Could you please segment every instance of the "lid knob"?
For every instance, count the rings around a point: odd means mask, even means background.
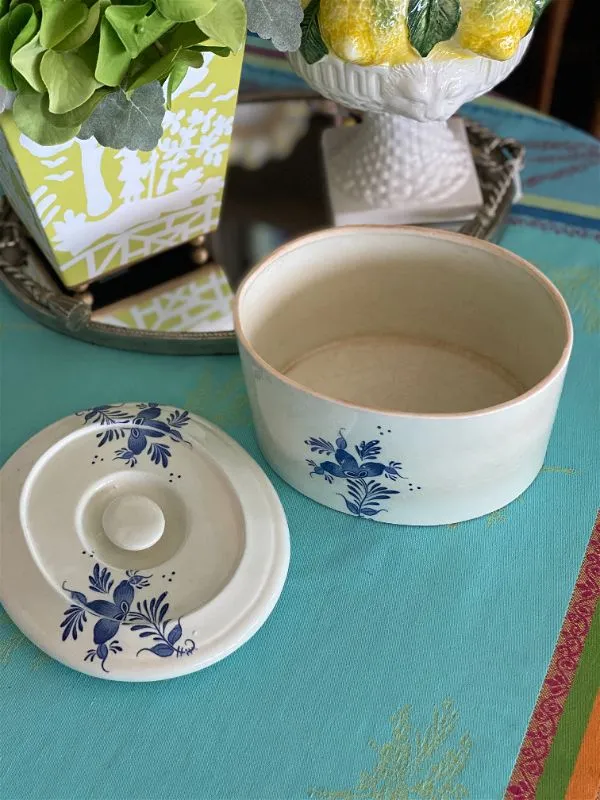
[[[138,495],[127,495],[115,498],[106,508],[103,514],[102,521],[104,532],[111,542],[120,548],[131,551],[139,551],[153,546],[161,537],[164,531],[165,522],[163,512],[155,502],[144,496]]]

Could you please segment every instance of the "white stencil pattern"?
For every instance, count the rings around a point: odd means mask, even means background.
[[[96,320],[103,323],[124,327],[132,327],[139,330],[167,330],[175,332],[201,332],[219,330],[231,330],[233,326],[232,309],[232,292],[226,277],[221,268],[208,268],[199,276],[182,285],[160,293],[149,300],[132,305],[121,316],[117,311],[111,314],[97,315]]]

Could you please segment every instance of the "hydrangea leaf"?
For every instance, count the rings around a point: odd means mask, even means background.
[[[187,50],[187,53],[193,52],[197,52],[201,53],[208,52],[212,53],[220,57],[228,57],[232,52],[229,48],[220,46],[215,44],[209,44],[196,46]]]
[[[46,98],[41,93],[27,92],[18,95],[15,99],[12,110],[14,121],[20,131],[34,141],[42,145],[52,145],[61,144],[68,141],[76,136],[79,130],[79,126],[70,127],[58,127],[50,124],[43,111],[42,104]]]
[[[115,31],[107,19],[103,18],[101,22],[100,33],[100,41],[95,71],[95,77],[98,82],[107,86],[116,87],[120,85],[126,74],[131,62],[130,55]]]
[[[103,101],[106,96],[115,90],[107,87],[101,87],[84,103],[80,106],[72,111],[61,114],[54,114],[49,111],[47,94],[42,102],[42,110],[49,123],[56,127],[62,128],[67,127],[69,128],[78,127],[86,121],[99,103]]]
[[[427,57],[435,45],[451,38],[457,29],[461,14],[460,0],[410,0],[407,15],[407,21],[409,33],[409,40],[412,45],[422,57]]]
[[[11,62],[13,69],[19,73],[36,92],[44,93],[46,90],[40,74],[40,65],[42,57],[45,51],[40,42],[39,32],[26,44],[14,53],[11,57]]]
[[[160,39],[160,44],[165,50],[170,51],[179,47],[183,48],[187,48],[197,44],[200,44],[208,39],[208,36],[200,30],[196,23],[193,22],[189,23],[184,23],[176,26]]]
[[[83,45],[91,38],[99,24],[101,11],[109,5],[109,0],[97,0],[90,8],[84,21],[78,26],[60,42],[53,48],[60,52],[63,52],[77,49]]]
[[[41,76],[49,95],[49,109],[52,113],[61,114],[71,111],[86,102],[99,86],[92,72],[84,60],[76,54],[70,52],[60,53],[48,49],[41,59],[40,70]]]
[[[15,53],[35,35],[37,28],[37,19],[33,8],[30,4],[26,3],[12,9],[0,19],[0,84],[11,91],[15,91],[17,87],[14,81],[11,60],[11,55]]]
[[[142,5],[124,5],[120,6],[112,5],[106,9],[105,17],[110,23],[121,40],[131,58],[136,58],[143,50],[151,45],[171,28],[174,23],[166,18],[158,11],[149,12],[153,9],[153,2],[148,2]]]
[[[299,49],[302,37],[301,25],[303,18],[303,10],[300,0],[245,0],[246,4],[248,20],[248,29],[264,39],[270,39],[276,48],[282,51],[295,51]]]
[[[178,22],[188,22],[204,16],[210,13],[217,5],[216,0],[156,0],[156,5],[161,14],[171,21]]]
[[[246,41],[247,19],[246,8],[243,0],[221,0],[214,9],[207,15],[197,20],[197,24],[210,38],[234,52],[238,52]]]
[[[39,23],[33,6],[28,3],[23,3],[13,9],[9,14],[14,21],[14,25],[20,29],[13,42],[11,49],[11,55],[16,52],[33,38],[38,31]]]
[[[188,70],[188,65],[181,61],[176,61],[170,73],[167,85],[167,92],[166,105],[170,110],[172,103],[172,95],[179,87],[185,78]]]
[[[40,32],[40,40],[43,47],[49,49],[57,45],[86,19],[88,12],[87,6],[80,0],[61,0],[57,2],[53,0],[40,0],[42,13],[42,18]]]
[[[199,48],[193,49],[182,50],[176,62],[184,64],[188,67],[194,68],[198,68],[202,67],[204,63],[203,48]],[[227,48],[228,55],[230,52]]]
[[[101,146],[117,149],[126,148],[132,150],[153,150],[162,135],[162,124],[164,116],[164,98],[162,88],[158,81],[141,87],[134,92],[130,98],[121,90],[111,93],[97,106],[79,133],[79,138],[85,139],[95,137]]]
[[[128,88],[128,95],[143,86],[151,83],[155,81],[162,81],[167,78],[181,50],[178,49],[166,54],[157,60],[153,62],[136,77]]]

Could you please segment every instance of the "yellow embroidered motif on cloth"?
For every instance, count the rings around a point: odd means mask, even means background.
[[[459,715],[451,699],[445,699],[441,705],[441,710],[434,708],[431,722],[424,733],[412,729],[410,706],[404,706],[391,718],[392,728],[392,738],[384,744],[370,743],[377,754],[377,761],[372,771],[361,772],[356,788],[345,790],[312,789],[309,796],[320,800],[389,800],[394,797],[400,800],[427,800],[444,797],[465,800],[469,797],[469,790],[459,779],[469,760],[472,743],[469,733],[455,736]]]
[[[586,266],[566,268],[562,270],[549,270],[549,275],[564,295],[572,312],[581,314],[584,322],[584,330],[588,333],[600,333],[600,264],[598,267]]]

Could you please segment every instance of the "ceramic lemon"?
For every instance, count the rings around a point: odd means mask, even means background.
[[[314,46],[314,35],[321,37],[324,50],[345,61],[364,66],[399,66],[427,57],[437,60],[461,57],[480,56],[502,61],[511,59],[547,4],[547,0],[302,0],[305,11],[304,29]],[[310,64],[317,60],[306,57]]]
[[[324,40],[330,51],[343,60],[367,66],[384,64],[397,65],[415,59],[418,55],[409,42],[406,15],[406,0],[321,0],[319,19],[321,31]]]
[[[458,32],[459,43],[464,48],[479,55],[499,60],[507,60],[514,55],[521,40],[531,28],[534,16],[534,7],[531,0],[463,0],[462,14]]]

